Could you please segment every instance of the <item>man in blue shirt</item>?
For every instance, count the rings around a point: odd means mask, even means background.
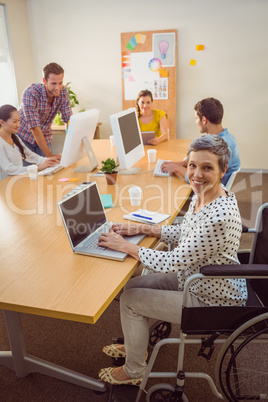
[[[72,112],[68,91],[63,84],[64,69],[56,63],[50,63],[44,67],[43,72],[44,76],[42,84],[33,84],[24,90],[22,98],[22,102],[19,110],[20,120],[20,125],[18,133],[19,136],[30,150],[40,155],[48,157],[52,156],[51,148],[52,132],[51,125],[58,111],[60,111],[62,119],[65,123],[68,123]]]
[[[207,98],[200,101],[194,106],[196,123],[199,129],[202,134],[211,134],[218,135],[224,139],[228,145],[231,152],[231,155],[227,170],[222,180],[222,184],[226,184],[232,172],[237,171],[240,167],[240,161],[238,147],[235,137],[229,133],[227,129],[223,129],[222,124],[223,113],[224,113],[223,107],[220,101],[211,97],[212,98]],[[171,173],[181,178],[182,176],[188,182],[186,172],[187,164],[186,160],[178,162],[164,162],[161,167],[162,171]]]

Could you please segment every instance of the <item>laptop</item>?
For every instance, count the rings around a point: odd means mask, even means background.
[[[148,141],[154,138],[155,138],[155,132],[153,131],[143,131],[145,132],[141,132],[141,134],[143,142],[144,145],[148,145]]]
[[[91,256],[115,260],[122,261],[127,257],[127,254],[122,252],[112,250],[108,248],[104,248],[97,245],[99,237],[103,232],[108,232],[113,223],[108,221],[103,206],[96,182],[91,182],[91,183],[80,189],[81,190],[66,197],[57,203],[64,226],[73,251],[75,253]],[[137,245],[145,236],[144,234],[139,234],[134,236],[124,236],[125,239]]]

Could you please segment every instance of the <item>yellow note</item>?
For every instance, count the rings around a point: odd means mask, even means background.
[[[196,51],[203,51],[205,47],[204,45],[198,44],[200,45],[196,45]]]
[[[141,34],[139,34],[141,33],[137,34],[136,33],[135,38],[138,44],[140,42],[140,38]]]
[[[75,182],[79,180],[79,178],[70,178],[69,181],[71,182]]]
[[[190,61],[190,65],[194,65],[192,66],[196,65],[196,60],[191,59]]]
[[[139,43],[144,44],[146,39],[146,35],[140,34],[139,41]]]

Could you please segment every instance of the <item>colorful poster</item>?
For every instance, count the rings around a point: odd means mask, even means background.
[[[162,75],[163,71],[162,65],[160,60],[153,57],[152,52],[141,52],[137,53],[131,53],[130,58],[130,67],[122,66],[122,72],[124,80],[124,84],[125,100],[136,100],[138,93],[142,90],[147,89],[152,92],[154,99],[168,99],[168,78],[167,74]]]
[[[153,57],[159,59],[161,62],[163,67],[174,67],[175,65],[175,33],[160,33],[158,34],[153,34]]]

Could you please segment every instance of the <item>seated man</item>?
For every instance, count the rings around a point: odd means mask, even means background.
[[[238,170],[240,166],[240,161],[238,147],[235,137],[229,133],[227,129],[223,129],[222,124],[223,113],[224,113],[222,104],[219,100],[212,98],[207,98],[200,101],[194,106],[196,123],[201,133],[218,135],[226,141],[231,152],[231,155],[227,170],[221,182],[225,185],[227,183],[230,176],[233,172]],[[187,165],[186,159],[178,162],[164,162],[161,167],[163,172],[169,172],[181,178],[182,176],[188,182],[186,171]]]

